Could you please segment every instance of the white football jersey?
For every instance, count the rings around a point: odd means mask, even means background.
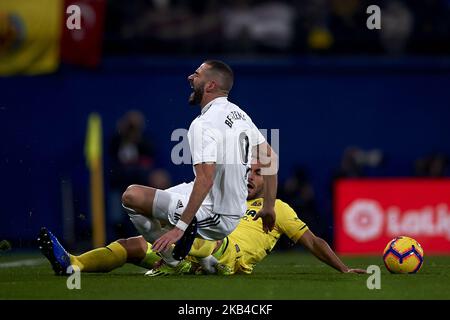
[[[188,137],[194,167],[198,163],[216,163],[216,170],[213,186],[203,203],[212,204],[214,213],[225,215],[234,215],[243,216],[246,210],[246,199],[248,194],[247,183],[248,170],[251,165],[251,153],[252,147],[263,143],[265,139],[247,114],[236,105],[228,101],[227,97],[220,97],[213,100],[202,109],[201,115],[194,120],[189,128]]]

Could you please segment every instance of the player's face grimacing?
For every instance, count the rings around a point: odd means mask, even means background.
[[[261,167],[258,165],[253,164],[251,168],[248,178],[248,195],[247,200],[250,200],[262,197],[263,194],[264,182],[263,176],[261,174]]]
[[[204,73],[206,67],[208,67],[204,64],[202,64],[195,72],[188,77],[188,80],[193,91],[190,96],[189,99],[189,104],[192,105],[199,105],[203,97],[204,91],[204,86],[206,82],[204,78]]]

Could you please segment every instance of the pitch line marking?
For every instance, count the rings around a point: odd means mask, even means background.
[[[0,269],[13,268],[28,266],[36,266],[42,264],[47,260],[40,258],[38,259],[27,259],[14,261],[10,262],[0,263]]]

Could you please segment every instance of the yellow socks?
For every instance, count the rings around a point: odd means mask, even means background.
[[[224,253],[228,246],[229,240],[227,236],[226,238],[224,238],[221,245],[218,249],[213,255],[216,259],[220,259]]]
[[[126,263],[127,259],[127,253],[124,247],[117,242],[113,242],[107,246],[89,251],[79,256],[70,255],[71,264],[79,267],[81,272],[108,272],[122,266]]]
[[[156,262],[161,260],[161,258],[157,253],[152,251],[152,246],[151,244],[147,242],[147,246],[148,245],[146,254],[143,260],[142,260],[138,263],[135,264],[139,266],[140,266],[147,269],[153,269]]]
[[[124,265],[127,261],[127,252],[123,246],[116,241],[105,247],[94,249],[78,256],[70,255],[71,264],[79,267],[81,272],[109,272]],[[190,255],[199,259],[202,259],[212,255],[217,245],[217,241],[212,241],[196,238],[189,254]],[[147,251],[145,257],[138,263],[134,263],[137,265],[148,269],[152,269],[155,263],[161,259],[159,255],[152,251],[152,245],[148,243]],[[213,255],[220,258],[228,243],[228,238],[225,238],[220,248]]]

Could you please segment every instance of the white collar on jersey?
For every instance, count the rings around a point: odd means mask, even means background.
[[[201,111],[201,113],[202,115],[208,111],[214,102],[218,102],[224,100],[228,100],[228,97],[226,96],[220,96],[222,97],[218,97],[209,102]]]

